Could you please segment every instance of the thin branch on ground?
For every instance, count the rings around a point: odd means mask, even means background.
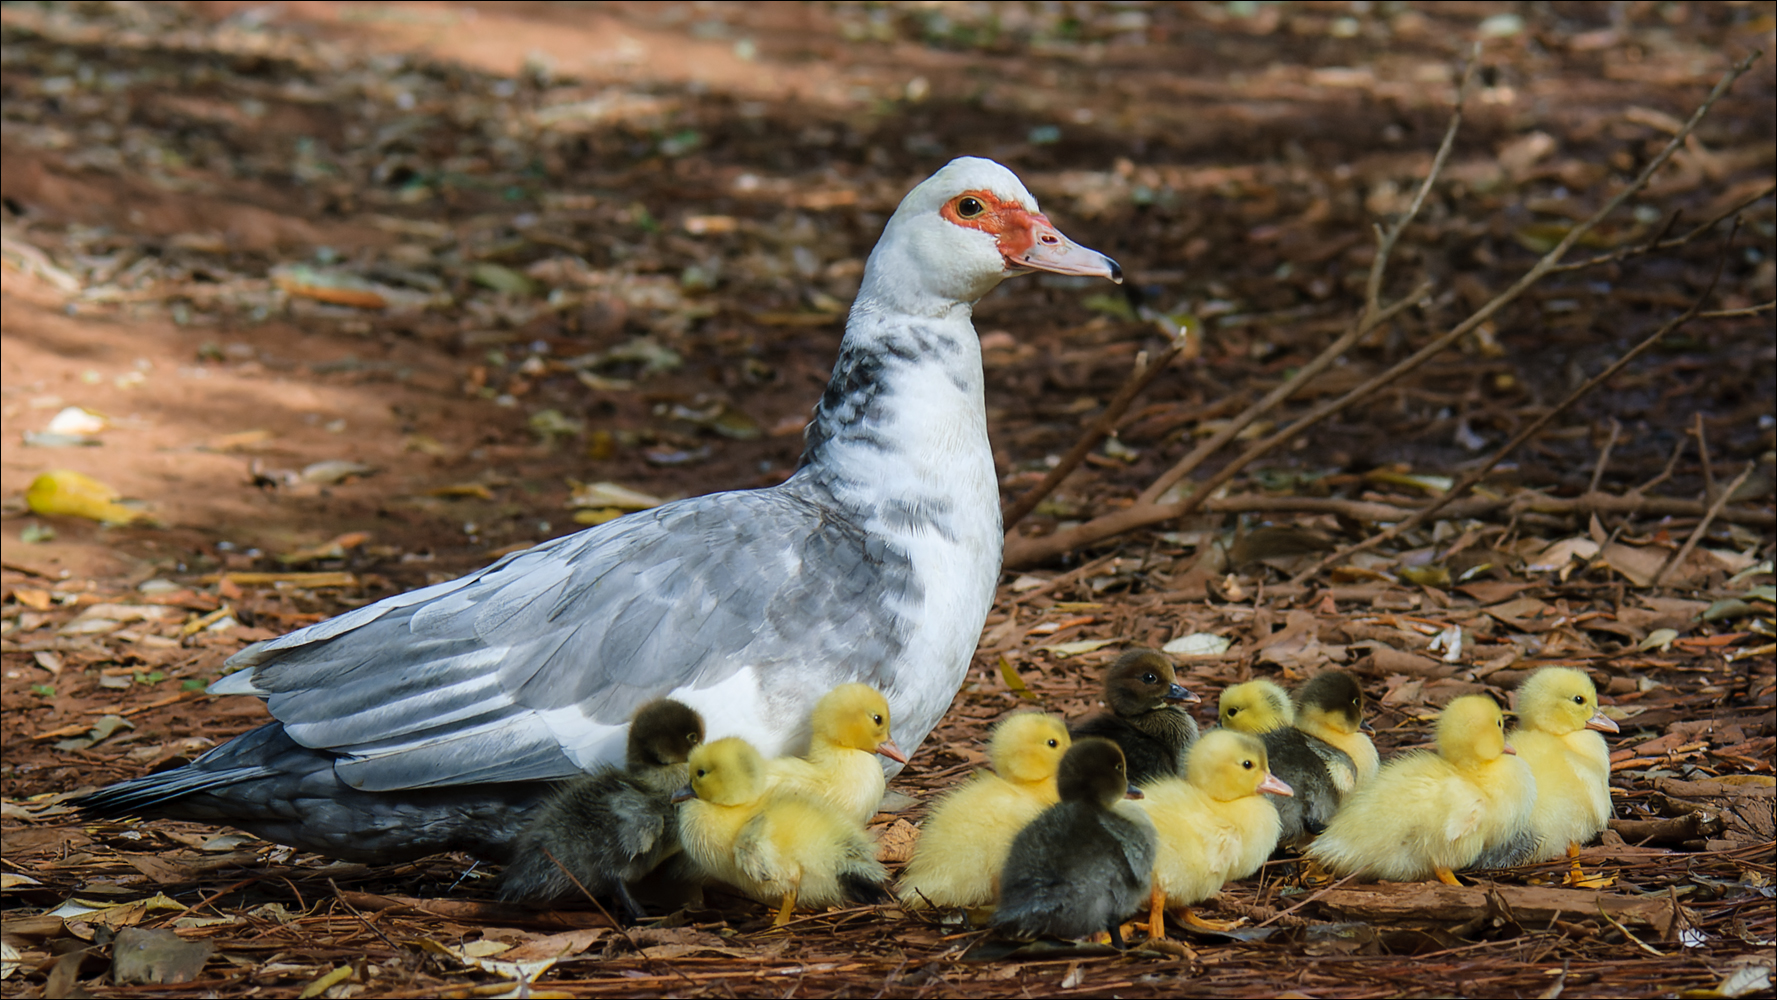
[[[1708,511],[1683,544],[1662,566],[1652,579],[1651,586],[1660,587],[1672,569],[1683,564],[1733,495],[1745,483],[1759,463],[1756,459],[1748,462],[1739,475],[1715,498]]]
[[[1006,505],[1002,513],[1003,525],[1008,531],[1031,512],[1084,460],[1091,450],[1112,433],[1128,408],[1196,339],[1181,327],[1174,336],[1171,344],[1156,358],[1139,357],[1133,371],[1102,412],[1040,483],[1020,497]]]
[[[1611,453],[1619,437],[1621,430],[1621,423],[1613,416],[1610,422],[1610,432],[1607,440],[1601,449],[1593,474],[1588,486],[1587,493],[1596,493],[1607,467]]]
[[[1707,289],[1689,309],[1660,327],[1610,365],[1577,388],[1559,403],[1522,429],[1481,464],[1469,470],[1440,497],[1408,518],[1319,560],[1293,577],[1291,582],[1301,583],[1331,565],[1397,537],[1423,524],[1478,483],[1500,462],[1585,396],[1617,374],[1628,364],[1695,317],[1704,301],[1713,293],[1720,271],[1719,266]]]
[[[1625,247],[1581,260],[1561,264],[1550,269],[1550,273],[1562,273],[1582,270],[1660,251],[1679,248],[1712,231],[1722,222],[1734,217],[1747,208],[1777,191],[1777,183],[1765,187],[1753,195],[1740,201],[1677,237],[1665,238],[1663,230],[1676,223],[1676,218],[1670,219],[1666,227],[1647,243]]]
[[[1480,58],[1478,43],[1465,64],[1459,81],[1451,118],[1433,161],[1407,209],[1389,228],[1375,227],[1377,250],[1366,280],[1364,309],[1356,323],[1286,382],[1248,408],[1148,486],[1137,498],[1137,505],[1156,504],[1168,490],[1232,440],[1252,422],[1279,405],[1352,346],[1409,304],[1420,300],[1431,290],[1428,282],[1389,307],[1381,305],[1381,289],[1394,248],[1407,227],[1413,222],[1447,163],[1462,122],[1466,97]]]
[[[1036,538],[1008,534],[1004,562],[1009,569],[1032,565],[1087,544],[1190,513],[1248,465],[1325,418],[1367,398],[1449,348],[1543,279],[1578,241],[1649,183],[1734,82],[1748,71],[1761,53],[1755,51],[1729,69],[1669,142],[1632,181],[1586,219],[1571,228],[1562,239],[1515,282],[1454,327],[1402,361],[1331,402],[1321,404],[1289,426],[1249,448],[1178,504],[1156,504],[1159,495],[1196,466],[1179,473],[1187,464],[1204,460],[1212,443],[1216,449],[1234,436],[1226,427],[1144,491],[1133,506],[1095,519],[1071,529]],[[1264,406],[1280,394],[1274,391],[1241,418],[1256,418],[1255,407]],[[1428,173],[1428,183],[1436,176]]]

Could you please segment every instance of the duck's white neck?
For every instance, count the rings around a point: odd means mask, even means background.
[[[954,303],[941,315],[915,315],[881,308],[879,303],[862,295],[851,316],[832,377],[807,431],[800,476],[827,489],[840,505],[853,511],[861,522],[891,535],[933,533],[952,541],[986,532],[999,539],[998,497],[986,427],[980,350],[967,303]]]

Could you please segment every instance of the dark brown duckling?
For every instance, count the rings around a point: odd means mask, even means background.
[[[1201,699],[1177,683],[1172,661],[1159,650],[1142,648],[1126,651],[1106,670],[1102,699],[1110,711],[1097,714],[1070,728],[1070,734],[1076,739],[1093,736],[1112,740],[1125,752],[1129,782],[1138,786],[1159,778],[1183,776],[1185,754],[1199,735],[1198,724],[1182,705],[1196,703]]]
[[[1057,777],[1061,801],[1043,811],[1014,838],[1000,877],[1000,898],[991,922],[996,929],[1011,936],[1081,938],[1108,929],[1114,944],[1121,949],[1120,922],[1148,898],[1156,850],[1156,829],[1144,814],[1121,804],[1123,798],[1141,794],[1128,784],[1124,755],[1115,743],[1098,737],[1076,741],[1062,759]]]
[[[544,902],[579,896],[581,888],[596,896],[615,896],[630,921],[646,915],[628,892],[627,884],[639,880],[679,850],[677,811],[670,798],[686,782],[688,754],[703,741],[704,727],[700,715],[684,703],[661,698],[640,708],[629,727],[625,768],[610,767],[568,782],[536,809],[517,841],[512,862],[503,872],[498,889],[502,900]]]

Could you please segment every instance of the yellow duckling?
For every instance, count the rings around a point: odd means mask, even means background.
[[[874,816],[886,792],[886,780],[877,755],[905,764],[908,760],[890,736],[890,718],[888,700],[876,689],[861,683],[846,683],[832,689],[817,702],[811,714],[812,740],[806,757],[778,757],[767,764],[767,781],[772,790],[793,790],[830,802],[840,813],[863,827]]]
[[[1297,690],[1296,727],[1343,751],[1356,767],[1358,784],[1375,777],[1380,765],[1379,755],[1369,735],[1371,728],[1364,716],[1365,696],[1362,687],[1350,674],[1339,670],[1328,670],[1314,676]]]
[[[1186,777],[1156,781],[1144,788],[1144,799],[1132,804],[1149,815],[1159,833],[1150,906],[1149,934],[1154,938],[1164,937],[1165,907],[1188,907],[1216,893],[1228,881],[1246,877],[1258,869],[1277,846],[1280,829],[1279,813],[1261,793],[1290,797],[1293,789],[1270,772],[1265,744],[1255,736],[1223,728],[1205,733],[1192,747],[1186,760]],[[1191,915],[1187,908],[1182,916],[1186,923],[1216,930],[1226,927]]]
[[[1345,793],[1354,788],[1359,774],[1353,760],[1343,751],[1295,726],[1295,710],[1286,691],[1270,680],[1254,680],[1225,688],[1217,705],[1223,727],[1261,737],[1267,752],[1271,771],[1294,790],[1294,796],[1273,796],[1268,800],[1275,807],[1281,821],[1279,843],[1296,848],[1323,829],[1337,811]]]
[[[1531,674],[1517,689],[1517,714],[1521,724],[1511,732],[1511,743],[1536,777],[1537,796],[1531,822],[1538,844],[1527,861],[1548,861],[1566,852],[1570,857],[1605,828],[1612,814],[1609,751],[1601,732],[1619,732],[1618,725],[1599,711],[1596,687],[1583,671],[1565,667],[1546,667]]]
[[[996,893],[995,881],[1005,863],[1014,837],[1043,810],[1059,801],[1056,772],[1072,741],[1061,719],[1032,711],[1010,716],[996,727],[989,749],[991,772],[982,771],[941,800],[923,825],[913,856],[902,875],[899,892],[904,905],[911,909],[935,906],[977,907],[991,903]]]
[[[1337,876],[1357,874],[1397,881],[1415,881],[1434,876],[1447,884],[1460,885],[1452,871],[1474,864],[1485,852],[1527,839],[1536,798],[1536,778],[1505,739],[1503,715],[1495,702],[1486,695],[1469,695],[1453,699],[1441,713],[1437,727],[1437,753],[1415,752],[1397,756],[1381,768],[1375,779],[1357,788],[1306,854]]]
[[[848,899],[866,903],[887,902],[886,870],[876,859],[875,848],[859,825],[838,814],[830,803],[794,792],[767,793],[766,763],[754,747],[741,738],[731,737],[700,745],[689,754],[690,786],[674,795],[680,805],[680,839],[686,856],[708,876],[730,884],[765,903],[780,902],[774,926],[786,923],[798,901],[817,907],[836,905]]]

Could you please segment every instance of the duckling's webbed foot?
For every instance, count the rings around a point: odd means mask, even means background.
[[[648,914],[633,897],[624,881],[618,878],[615,882],[614,893],[621,920],[627,925],[634,925],[647,918]]]

